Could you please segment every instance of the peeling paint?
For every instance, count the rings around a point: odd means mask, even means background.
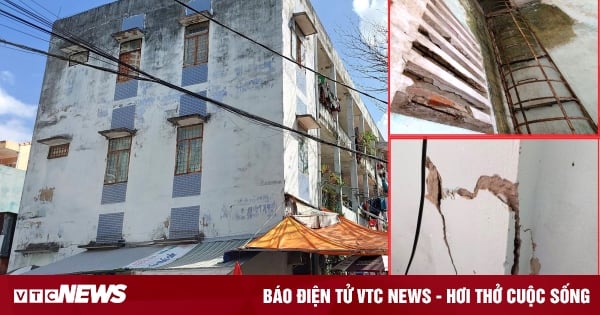
[[[481,176],[478,180],[474,189],[473,193],[463,188],[458,189],[456,193],[461,196],[468,199],[474,199],[477,195],[479,190],[488,190],[497,197],[504,203],[508,205],[509,209],[514,212],[515,224],[514,249],[513,250],[514,256],[513,265],[511,269],[511,274],[515,275],[519,273],[519,261],[521,241],[520,234],[520,220],[519,211],[518,188],[518,183],[514,183],[497,175],[492,176]]]
[[[431,161],[428,156],[426,162],[426,168],[429,170],[426,180],[427,193],[426,198],[433,203],[436,207],[440,215],[442,220],[444,240],[455,274],[459,275],[455,264],[447,237],[447,233],[446,222],[445,217],[441,209],[442,189],[442,179],[436,167]]]
[[[538,275],[540,272],[541,268],[541,264],[538,257],[537,257],[535,253],[537,245],[534,240],[533,234],[533,230],[531,229],[525,229],[524,232],[530,232],[530,236],[532,249],[532,256],[530,260],[530,275]]]
[[[46,188],[40,189],[38,195],[34,197],[35,202],[36,201],[47,202],[52,202],[54,193],[55,187],[48,187],[50,188]]]

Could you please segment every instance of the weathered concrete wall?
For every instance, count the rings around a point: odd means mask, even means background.
[[[25,176],[25,171],[18,169],[1,165],[0,166],[0,212],[9,212],[18,213],[19,209]]]
[[[392,0],[390,6],[391,12],[406,12],[402,16],[390,15],[390,37],[391,47],[389,55],[390,61],[390,81],[389,86],[390,96],[393,98],[395,91],[404,90],[412,83],[405,76],[397,75],[403,73],[406,62],[403,57],[406,54],[411,50],[414,36],[417,32],[420,19],[424,12],[428,1],[424,0],[414,1],[406,1]],[[390,133],[395,134],[411,133],[415,134],[434,133],[474,133],[467,130],[398,114],[391,112],[389,122]]]
[[[316,142],[308,139],[303,139],[298,135],[287,132],[284,135],[285,192],[295,196],[313,205],[318,205],[318,191],[319,173],[318,146]],[[312,114],[316,119],[317,115],[315,87],[316,83],[314,74],[288,61],[283,60],[283,102],[292,106],[284,106],[283,119],[285,125],[310,134],[316,136],[317,130],[305,130],[297,123],[296,114]],[[305,1],[286,0],[282,2],[281,45],[283,54],[292,58],[292,39],[295,33],[292,15],[299,12],[307,12],[314,24],[318,19],[312,10]],[[312,69],[316,69],[315,60],[317,34],[302,37],[302,64]],[[308,152],[309,169],[308,174],[300,174],[299,167],[299,141],[304,141]],[[302,182],[301,176],[308,176],[308,193],[304,191],[307,185]]]
[[[427,185],[420,236],[416,252],[409,274],[504,274],[508,236],[507,231],[511,223],[508,206],[494,194],[487,190],[480,190],[475,198],[469,199],[462,197],[457,193],[459,188],[472,192],[482,176],[498,175],[512,183],[516,183],[519,145],[519,140],[500,140],[488,141],[466,140],[434,140],[427,143],[427,155],[432,163],[427,172]],[[421,158],[422,140],[393,140],[391,144],[392,163],[391,176],[391,212],[391,270],[392,274],[404,274],[412,249],[415,234],[421,190]],[[437,181],[441,176],[441,182],[438,187]]]
[[[390,15],[390,39],[391,47],[389,55],[390,61],[390,79],[389,90],[391,94],[397,91],[406,89],[411,83],[406,77],[401,75],[404,70],[406,62],[403,56],[407,54],[412,48],[412,43],[416,38],[421,18],[424,13],[429,0],[407,1],[393,0],[390,4],[390,12],[395,13]]]
[[[521,236],[522,242],[520,258],[520,274],[597,274],[598,254],[598,203],[598,142],[594,140],[546,140],[544,141],[521,141],[521,151],[519,161],[519,192],[521,208]],[[511,225],[510,235],[515,231]],[[512,258],[510,250],[507,255]]]
[[[392,102],[389,109],[394,115],[394,122],[390,129],[392,133],[415,133],[409,128],[414,128],[423,133],[439,133],[445,129],[439,124],[450,126],[449,132],[458,132],[463,129],[470,133],[496,133],[494,113],[489,99],[487,81],[482,61],[481,48],[472,34],[447,6],[444,1],[430,0],[428,1],[393,1],[390,7],[390,95]],[[425,121],[421,126],[416,126],[415,118]]]
[[[265,230],[277,223],[283,212],[283,194],[285,181],[283,147],[288,144],[280,131],[267,128],[209,104],[206,111],[212,116],[204,126],[201,191],[199,196],[172,198],[176,149],[176,129],[166,119],[177,115],[181,94],[152,83],[139,82],[137,96],[114,102],[115,75],[80,66],[69,67],[66,62],[49,59],[47,66],[35,129],[30,162],[13,251],[32,243],[56,241],[64,247],[57,254],[15,255],[10,269],[32,264],[42,265],[80,251],[77,246],[95,239],[99,214],[124,212],[123,237],[128,242],[146,241],[165,237],[168,233],[171,208],[200,206],[200,229],[205,237],[250,234]],[[210,25],[208,82],[187,86],[192,91],[205,92],[210,97],[277,122],[284,123],[284,110],[296,106],[283,93],[284,84],[282,62],[280,58],[218,26]],[[180,84],[182,72],[184,27],[177,20],[185,15],[183,7],[173,2],[123,0],[57,22],[55,28],[78,32],[85,39],[117,56],[120,47],[111,34],[120,31],[123,17],[145,13],[145,23],[140,68],[167,81]],[[108,141],[97,133],[110,128],[112,109],[135,104],[135,127],[138,131],[133,138],[125,203],[101,204]],[[283,51],[282,28],[282,2],[274,0],[236,1],[214,1],[213,8],[214,18],[249,35],[277,51]],[[48,147],[34,141],[66,133],[72,137],[68,157],[47,160]],[[60,53],[61,42],[54,40],[50,48],[51,53]],[[91,58],[89,63],[100,66],[107,65]]]
[[[563,0],[542,0],[540,5],[534,5],[532,10],[525,11],[526,15],[536,34],[547,48],[549,53],[595,122],[598,123],[598,21],[598,2],[582,0],[573,1]],[[571,23],[561,23],[564,19],[563,14],[572,19]],[[554,6],[560,10],[553,10],[551,6]]]

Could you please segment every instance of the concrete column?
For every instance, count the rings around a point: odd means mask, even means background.
[[[362,190],[364,197],[368,199],[370,195],[369,192],[369,177],[367,172],[364,172],[363,177],[363,185]],[[365,123],[364,118],[361,114],[359,121],[358,128],[359,133],[364,134],[365,130]]]
[[[358,212],[358,208],[359,200],[357,194],[359,193],[358,182],[358,168],[356,156],[356,153],[352,153],[352,160],[350,170],[351,176],[351,191],[352,211],[357,213],[357,224],[359,219]],[[355,141],[356,137],[354,125],[354,115],[353,100],[350,93],[346,93],[347,118],[348,134],[351,140],[351,148],[356,150],[356,143]]]
[[[338,147],[334,147],[333,160],[334,158],[334,171],[341,179],[341,151]],[[336,123],[335,129],[336,139],[336,144],[340,145],[339,132],[340,128],[339,123],[339,112],[335,112],[334,116]],[[330,72],[330,78],[336,80],[336,73],[335,66],[331,63]],[[330,81],[329,83],[334,95],[337,97],[337,87],[335,82]],[[340,209],[341,211],[342,199],[342,192],[341,188],[338,188],[338,192],[340,205]]]
[[[322,180],[321,167],[322,167],[321,144],[317,143],[317,181],[317,203],[319,210],[323,206],[322,201],[322,189],[318,186],[322,184]],[[320,115],[319,112],[321,105],[319,101],[319,82],[318,77],[315,77],[314,84],[314,101],[316,105],[315,108],[315,118],[319,123],[320,119]],[[318,43],[315,37],[315,42],[313,46],[314,54],[314,69],[319,69],[318,60]],[[316,134],[319,139],[321,138],[321,129],[317,129]]]

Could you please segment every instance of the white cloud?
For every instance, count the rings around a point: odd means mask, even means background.
[[[2,70],[1,72],[0,70],[0,80],[1,82],[5,82],[11,85],[13,85],[15,82],[15,77],[10,71],[6,70]]]
[[[385,47],[387,42],[387,35],[377,28],[383,28],[387,29],[388,23],[387,5],[388,1],[386,0],[353,0],[353,10],[358,15],[360,20],[359,27],[362,36],[370,41],[374,44],[378,44]]]
[[[353,0],[353,8],[354,12],[358,15],[361,21],[361,24],[365,24],[364,21],[368,22],[373,23],[387,27],[387,0]]]
[[[32,137],[32,132],[31,128],[27,126],[24,120],[18,119],[13,119],[5,120],[0,118],[0,140],[9,140],[19,142],[26,142],[31,141]]]
[[[0,87],[0,116],[7,115],[25,118],[31,118],[35,117],[37,109],[36,106],[26,104],[13,97]]]
[[[384,113],[376,124],[380,131],[381,131],[383,137],[387,142],[388,138],[388,117],[387,113]]]
[[[387,26],[387,0],[353,0],[353,8],[356,14],[363,20],[367,20],[380,23]]]
[[[26,104],[11,96],[0,86],[0,140],[9,140],[21,142],[31,141],[32,137],[32,127],[33,121],[36,115],[37,108],[33,105]],[[4,77],[3,72],[0,72],[0,82]]]

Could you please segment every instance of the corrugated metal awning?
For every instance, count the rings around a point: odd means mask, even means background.
[[[140,259],[148,256],[162,249],[164,247],[150,246],[145,247],[139,247],[99,250],[92,250],[83,252],[44,266],[37,268],[23,274],[26,275],[42,275],[65,274],[93,273],[110,272],[122,269],[129,264]]]
[[[225,252],[236,249],[246,244],[251,237],[242,237],[238,239],[214,240],[206,240],[199,244],[182,257],[171,263],[163,266],[161,269],[190,268],[197,268],[218,267],[223,266],[224,261],[223,257]]]

